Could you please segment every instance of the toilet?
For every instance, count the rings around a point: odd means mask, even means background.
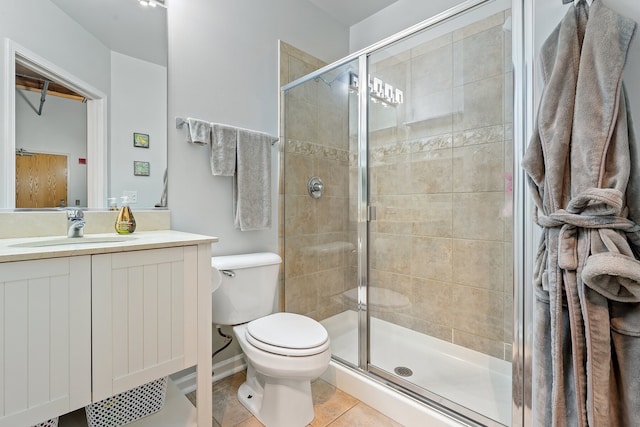
[[[212,316],[214,325],[233,325],[233,331],[245,356],[247,364],[246,380],[238,389],[238,399],[259,421],[268,427],[302,427],[308,425],[314,417],[311,389],[311,381],[321,375],[328,366],[331,355],[329,336],[325,328],[318,322],[308,317],[292,313],[275,312],[278,283],[278,274],[281,257],[272,253],[255,253],[212,258]]]

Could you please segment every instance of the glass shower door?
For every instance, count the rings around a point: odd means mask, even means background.
[[[357,367],[358,365],[357,293],[355,287],[358,255],[354,216],[355,200],[352,195],[356,189],[355,171],[352,166],[356,161],[358,123],[356,79],[359,61],[355,59],[325,71],[285,91],[283,95],[284,134],[286,139],[283,156],[283,204],[282,243],[284,247],[284,306],[286,311],[303,314],[322,322],[330,332],[333,357]],[[289,70],[303,73],[309,66],[295,58],[290,60]],[[313,192],[310,186],[315,182],[322,186],[322,191]]]
[[[510,9],[494,10],[479,7],[370,54],[368,67],[371,95],[368,104],[368,179],[369,203],[376,211],[368,226],[368,289],[369,367],[370,371],[468,416],[489,425],[511,423],[511,356],[513,304],[511,191],[512,163],[512,74],[510,44]]]

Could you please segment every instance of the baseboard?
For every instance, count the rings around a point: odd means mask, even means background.
[[[235,356],[217,363],[212,366],[212,383],[246,369],[246,363],[242,354],[239,354]],[[196,371],[182,376],[176,377],[172,377],[174,383],[178,388],[181,391],[185,394],[196,390]]]

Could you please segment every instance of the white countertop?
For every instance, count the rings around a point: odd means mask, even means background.
[[[218,241],[217,237],[208,236],[169,230],[149,231],[136,232],[129,235],[120,235],[116,233],[88,234],[81,238],[68,238],[64,236],[19,238],[0,239],[0,262],[19,261],[38,259],[97,254],[180,246],[204,243],[213,243]]]

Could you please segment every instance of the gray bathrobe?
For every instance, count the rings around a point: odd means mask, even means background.
[[[621,78],[629,45],[635,30],[635,22],[616,13],[595,0],[590,8],[581,0],[575,7],[571,6],[564,18],[543,45],[540,57],[545,86],[540,105],[535,131],[523,161],[536,206],[536,222],[543,228],[543,236],[537,256],[534,283],[534,410],[536,426],[640,426],[640,264],[637,260],[640,253],[640,161],[628,112],[628,105]]]

